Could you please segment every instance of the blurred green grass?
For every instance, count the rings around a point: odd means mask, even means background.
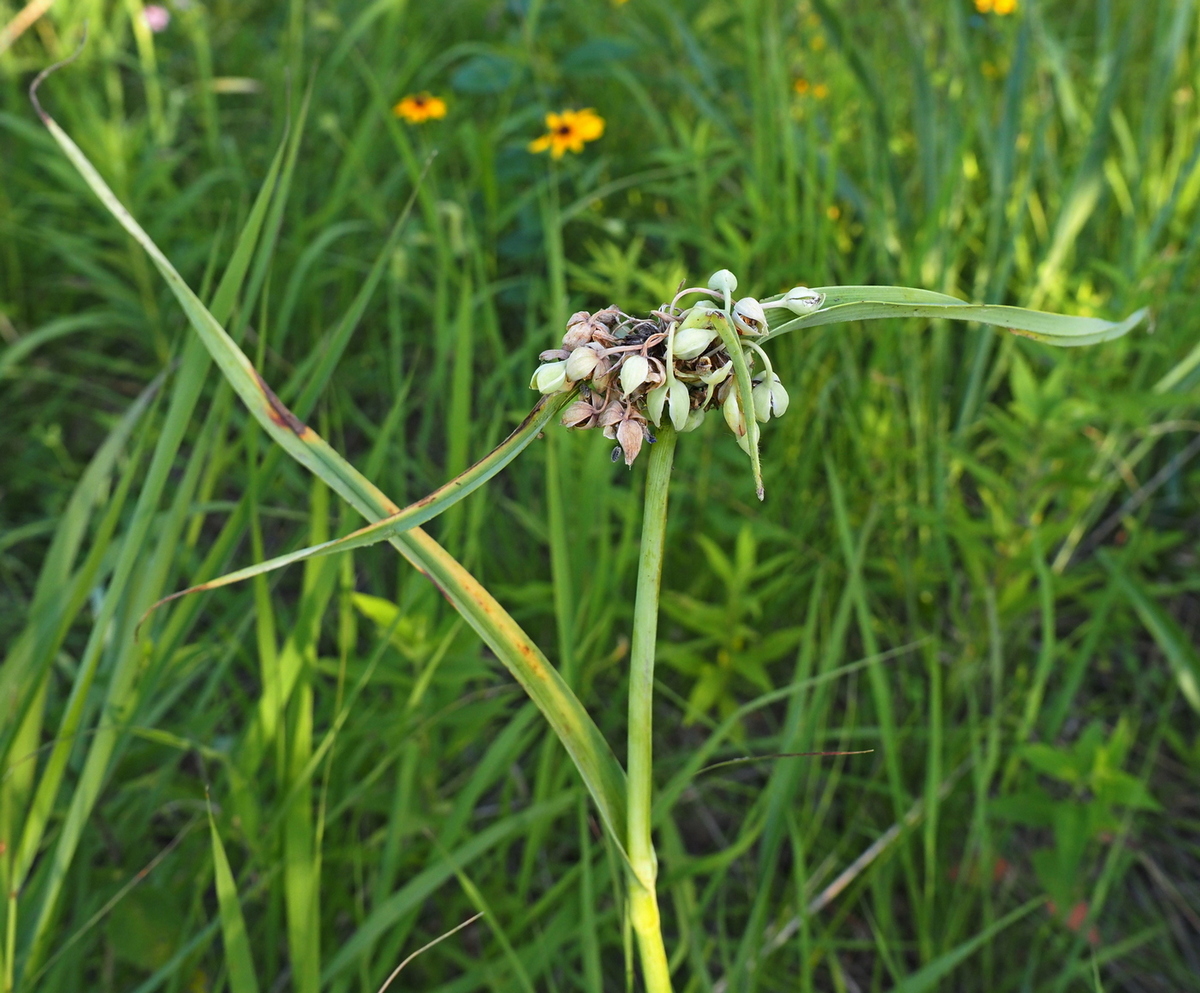
[[[290,120],[292,144],[258,252],[224,285],[227,324],[277,390],[394,497],[418,498],[489,450],[529,408],[528,371],[573,308],[657,305],[680,280],[729,266],[751,293],[837,283],[902,282],[980,300],[1115,317],[1149,303],[1154,327],[1097,348],[1060,351],[980,330],[907,322],[822,328],[783,340],[772,355],[794,398],[787,416],[763,430],[767,504],[754,502],[740,452],[715,422],[682,440],[666,562],[658,753],[664,916],[681,990],[1200,988],[1196,690],[1197,373],[1197,10],[1192,2],[1022,4],[1014,16],[978,15],[970,2],[786,5],[760,0],[410,4],[177,4],[165,32],[145,30],[140,5],[61,0],[0,56],[0,635],[0,871],[6,894],[3,975],[16,989],[250,989],[375,990],[402,957],[482,908],[486,918],[413,961],[400,979],[421,989],[621,989],[626,981],[616,868],[565,758],[509,679],[421,577],[376,548],[174,604],[134,643],[131,628],[148,602],[201,578],[353,528],[354,516],[272,449],[188,342],[186,324],[142,254],[103,213],[39,125],[24,92],[34,72],[72,51],[86,19],[90,38],[79,60],[46,83],[41,97],[192,285],[212,299]],[[619,736],[642,472],[614,468],[600,439],[557,430],[432,528],[544,645],[614,742]],[[604,138],[555,164],[526,150],[546,111],[591,106],[607,120]],[[365,315],[344,322],[431,150],[438,152]],[[423,89],[447,99],[447,118],[411,126],[389,112],[400,96]],[[696,774],[703,765],[742,755],[863,748],[869,755],[764,761]],[[222,947],[231,894],[213,851],[226,851],[250,947]],[[217,836],[205,837],[207,787]]]

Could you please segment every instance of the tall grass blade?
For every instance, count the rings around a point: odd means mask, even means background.
[[[247,929],[231,868],[209,804],[208,816],[211,838],[215,880],[222,936],[231,993],[259,993]]]
[[[536,805],[503,819],[478,833],[446,856],[432,863],[374,909],[332,958],[322,973],[322,985],[326,986],[355,964],[357,958],[402,917],[420,906],[448,880],[492,848],[526,831],[539,820],[557,818],[575,802],[576,793],[569,792],[545,803]]]
[[[973,953],[1000,933],[1042,905],[1045,901],[1039,896],[1029,901],[982,930],[967,941],[938,957],[916,973],[909,976],[893,987],[891,993],[924,993],[937,988],[939,983]]]
[[[1165,656],[1182,694],[1192,708],[1200,713],[1200,657],[1187,635],[1173,618],[1168,614],[1151,598],[1142,585],[1132,578],[1112,554],[1101,549],[1097,554],[1100,561],[1109,572]]]

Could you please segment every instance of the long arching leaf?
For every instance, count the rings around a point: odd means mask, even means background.
[[[835,323],[888,318],[921,318],[969,321],[1002,327],[1015,333],[1047,344],[1063,347],[1090,345],[1122,336],[1140,323],[1149,312],[1144,307],[1122,321],[1114,322],[1096,318],[1060,315],[1011,306],[968,304],[942,294],[905,287],[829,287],[816,290],[825,294],[825,305],[814,313],[789,320],[772,329],[765,340],[769,340],[791,331]]]
[[[534,440],[543,429],[562,409],[574,394],[561,394],[551,397],[543,397],[513,433],[492,452],[446,484],[400,511],[342,537],[294,551],[221,576],[164,597],[149,608],[142,620],[159,607],[188,594],[214,590],[309,559],[353,550],[382,542],[431,520],[484,484],[504,468]]]
[[[598,807],[598,811],[619,850],[623,852],[624,814],[624,772],[599,729],[565,681],[519,625],[475,578],[421,528],[413,528],[387,539],[406,559],[433,581],[531,697],[567,750]],[[77,145],[35,101],[40,117],[71,162],[110,213],[145,250],[228,382],[271,437],[372,523],[397,515],[401,509],[281,402],[241,350],[194,293],[142,227],[125,208]]]

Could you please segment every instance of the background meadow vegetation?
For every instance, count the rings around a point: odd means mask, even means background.
[[[184,2],[156,33],[138,1],[60,0],[0,54],[0,860],[3,990],[374,992],[402,957],[480,910],[485,917],[414,960],[397,982],[426,991],[624,989],[631,980],[617,865],[563,750],[506,673],[423,578],[382,547],[323,559],[168,606],[132,636],[144,608],[173,589],[357,527],[355,514],[273,447],[211,368],[149,260],[101,208],[35,117],[25,91],[34,73],[89,38],[78,60],[45,83],[41,98],[291,406],[400,502],[420,497],[493,447],[533,404],[528,372],[575,308],[650,308],[721,266],[762,296],[802,283],[905,283],[986,301],[1117,318],[1149,304],[1152,324],[1094,349],[1057,350],[976,327],[897,321],[822,327],[782,339],[772,354],[793,401],[763,432],[767,502],[758,505],[743,456],[717,417],[680,442],[668,535],[656,722],[661,902],[679,990],[1200,990],[1200,704],[1198,530],[1200,12],[1191,0],[1023,0],[1017,8],[968,0],[633,0],[623,5],[565,0]],[[430,526],[547,649],[619,753],[643,466],[612,466],[604,440],[555,428],[493,482]],[[528,150],[551,110],[594,107],[605,135],[557,162]],[[283,158],[254,255],[229,263],[278,148]],[[427,90],[446,101],[446,117],[413,125],[390,111],[401,96]],[[866,749],[866,754],[701,767],[748,754]],[[237,887],[246,931],[217,907]],[[391,230],[415,189],[412,217]]]

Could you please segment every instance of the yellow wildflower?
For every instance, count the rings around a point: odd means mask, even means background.
[[[976,9],[980,14],[994,13],[998,16],[1002,16],[1016,12],[1017,7],[1017,0],[974,0]]]
[[[530,152],[537,153],[550,150],[552,158],[559,160],[567,150],[576,153],[582,152],[584,143],[598,139],[604,133],[605,121],[592,108],[577,111],[565,110],[560,113],[550,113],[545,116],[548,133],[530,143],[528,147]]]
[[[393,114],[415,124],[424,122],[431,119],[440,119],[446,117],[447,109],[445,101],[425,91],[417,94],[409,94],[402,98],[393,108]]]
[[[812,84],[809,80],[803,77],[798,77],[793,84],[793,88],[796,93],[801,96],[806,96],[810,94],[818,100],[825,100],[829,95],[830,90],[827,84],[823,83]]]

